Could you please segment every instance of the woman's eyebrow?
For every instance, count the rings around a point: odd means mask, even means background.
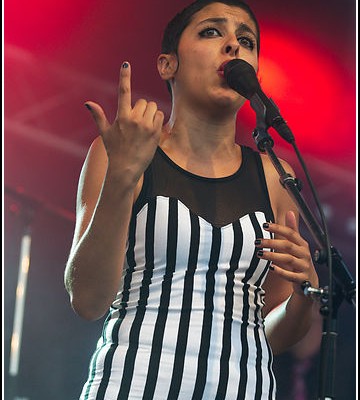
[[[199,25],[209,23],[215,23],[224,24],[228,22],[228,19],[223,17],[214,17],[212,18],[208,18],[199,22],[197,25]]]
[[[211,17],[213,18],[208,18],[198,23],[197,26],[204,24],[212,23],[221,24],[225,25],[228,21],[228,19],[224,17]],[[237,27],[237,32],[246,32],[251,33],[256,39],[257,37],[256,33],[252,30],[248,24],[241,22]]]
[[[250,26],[245,23],[240,23],[237,28],[237,32],[240,33],[246,32],[252,34],[257,40],[257,36],[256,34]]]

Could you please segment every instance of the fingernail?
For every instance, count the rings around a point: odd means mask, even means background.
[[[269,268],[270,270],[274,271],[274,268],[270,263]]]
[[[128,62],[124,62],[122,65],[123,68],[128,68],[129,67],[129,63]]]
[[[269,228],[269,224],[270,223],[267,222],[263,223],[263,227],[264,229],[268,229]]]
[[[92,109],[90,105],[86,103],[84,104],[87,109],[91,111],[92,111]]]
[[[261,239],[256,239],[254,242],[255,245],[260,245],[262,241]]]
[[[261,257],[263,256],[263,250],[258,250],[257,253],[258,256]]]

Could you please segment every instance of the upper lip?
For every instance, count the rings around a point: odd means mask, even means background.
[[[218,71],[224,71],[225,66],[228,62],[232,60],[232,59],[228,60],[227,60],[222,63],[218,69]]]

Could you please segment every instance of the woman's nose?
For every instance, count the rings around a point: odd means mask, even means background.
[[[239,44],[237,40],[233,39],[231,39],[225,46],[225,53],[230,55],[233,56],[237,56],[239,51]]]

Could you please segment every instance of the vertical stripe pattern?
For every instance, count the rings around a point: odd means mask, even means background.
[[[261,313],[263,295],[262,284],[267,274],[268,266],[266,261],[258,259],[253,241],[259,237],[271,237],[261,228],[266,219],[263,212],[251,213],[224,227],[215,227],[200,217],[195,215],[180,200],[159,196],[146,203],[132,219],[129,232],[128,246],[121,287],[104,326],[103,333],[90,364],[89,377],[82,391],[81,400],[147,399],[165,400],[214,399],[219,400],[250,399],[263,400],[275,399],[276,386],[272,370],[272,354],[266,339]]]

